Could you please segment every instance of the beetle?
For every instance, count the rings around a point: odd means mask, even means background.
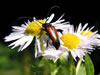
[[[57,49],[60,47],[60,43],[58,34],[56,28],[50,23],[54,16],[54,14],[53,14],[49,17],[50,18],[46,20],[45,23],[38,22],[42,24],[42,26],[37,23],[35,19],[34,21],[37,25],[41,27],[41,29],[47,32],[47,34],[52,41],[53,46]]]
[[[57,31],[55,27],[51,25],[53,24],[50,23],[47,23],[43,24],[43,30],[45,30],[46,31],[48,36],[49,36],[52,41],[52,43],[56,49],[58,49],[60,45],[59,37]]]

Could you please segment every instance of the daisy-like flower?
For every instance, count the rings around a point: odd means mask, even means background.
[[[12,46],[12,49],[16,47],[20,46],[18,50],[18,51],[22,51],[30,45],[34,37],[36,37],[35,49],[38,49],[38,51],[41,51],[40,46],[40,38],[42,35],[46,33],[43,29],[42,31],[42,25],[46,23],[49,23],[53,25],[54,27],[55,25],[55,28],[59,29],[63,29],[64,26],[65,28],[69,26],[65,25],[66,24],[69,22],[64,22],[65,20],[66,19],[62,19],[63,15],[56,21],[52,23],[51,22],[54,17],[54,14],[51,14],[51,16],[42,20],[43,19],[39,20],[36,20],[35,16],[33,19],[34,20],[30,22],[29,19],[27,23],[23,24],[20,26],[12,26],[13,29],[12,30],[13,32],[9,35],[4,38],[5,40],[5,42],[14,41],[8,46]]]
[[[75,60],[76,62],[76,57],[80,58],[80,59],[84,60],[83,57],[83,55],[84,57],[86,53],[91,53],[93,50],[95,45],[96,46],[100,46],[100,34],[97,34],[98,31],[93,32],[91,31],[94,27],[94,26],[90,28],[86,28],[88,24],[85,24],[82,28],[82,24],[80,23],[77,30],[75,29],[74,28],[72,24],[69,29],[65,30],[67,31],[63,33],[64,34],[60,36],[61,41],[63,42],[58,50],[57,50],[52,46],[49,47],[51,48],[46,49],[42,55],[42,56],[47,57],[50,59],[56,58],[57,59],[61,57],[59,56],[65,55],[66,59],[68,55],[69,50],[71,52],[72,56]]]

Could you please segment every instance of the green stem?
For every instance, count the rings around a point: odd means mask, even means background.
[[[40,46],[42,51],[44,51],[43,41],[41,37],[40,39],[40,44],[41,42]]]
[[[82,61],[80,58],[76,67],[76,75],[77,75]]]
[[[71,54],[71,52],[69,52],[69,75],[72,75],[73,74],[74,66],[74,62],[73,58]]]

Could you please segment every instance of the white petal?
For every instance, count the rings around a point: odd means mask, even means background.
[[[45,50],[44,54],[42,55],[49,58],[50,59],[55,58],[59,58],[59,57],[62,53],[62,51],[58,50],[56,50],[52,49],[54,50],[50,49],[49,50]]]
[[[22,50],[21,51],[23,50],[29,46],[33,39],[33,36],[29,36],[27,39],[29,40],[24,44],[25,45],[18,50]]]
[[[90,28],[89,31],[90,31],[96,26],[94,26]]]
[[[89,30],[89,28],[87,28],[84,33],[83,35],[85,35]]]
[[[26,29],[24,27],[16,26],[12,26],[12,28],[17,30],[21,30]]]
[[[36,17],[33,17],[33,21],[36,20]]]
[[[79,50],[77,49],[75,50],[74,50],[76,54],[79,58],[83,58],[80,56],[82,56]]]
[[[37,58],[37,56],[41,56],[42,53],[40,43],[40,38],[39,40],[36,36],[36,40],[34,41],[36,41],[35,46],[35,58]]]
[[[87,27],[88,23],[86,23],[83,27],[80,33]]]
[[[38,54],[38,50],[36,44],[35,46],[35,58],[37,58]]]
[[[50,23],[54,17],[54,13],[52,14],[51,15],[47,21],[46,23]]]
[[[26,28],[26,25],[25,24],[21,24],[21,28],[22,27]]]
[[[82,28],[82,24],[80,23],[78,27],[77,33],[81,33],[80,32]]]
[[[75,61],[77,61],[76,58],[77,56],[75,52],[74,51],[74,50],[71,51],[72,57],[73,57]]]
[[[58,24],[65,21],[65,19],[61,19],[63,20],[60,19],[65,15],[63,14],[57,21],[52,23],[53,25],[54,23],[54,27],[57,23]]]
[[[5,42],[12,41],[20,38],[26,35],[22,34],[18,35],[13,34],[15,35],[12,34],[8,36],[7,36],[3,39],[5,39]]]
[[[62,17],[66,14],[64,14],[56,21],[60,21],[58,20],[62,19]]]
[[[24,48],[25,43],[29,40],[29,36],[25,36],[21,38],[14,42],[9,45],[10,47],[11,45],[13,49],[14,48],[18,46],[21,46],[19,49],[20,52],[23,46]]]
[[[40,46],[40,41],[37,37],[36,39],[37,46],[38,48],[38,52],[42,53],[40,52],[42,52]]]
[[[59,47],[59,51],[60,50],[64,52],[68,52],[68,48],[62,45]]]
[[[26,40],[26,36],[23,37],[10,44],[9,46],[18,45],[20,45],[24,42],[26,42],[25,38]]]

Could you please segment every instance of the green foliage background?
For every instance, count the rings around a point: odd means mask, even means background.
[[[12,50],[5,45],[1,43],[0,44],[0,75],[21,75],[21,70],[20,72],[21,67],[20,69],[20,64],[17,57],[16,57],[14,53],[15,53],[15,50]]]
[[[0,43],[0,75],[67,75],[65,74],[72,75],[94,75],[94,67],[90,57],[86,54],[85,58],[84,56],[85,62],[83,62],[79,60],[78,62],[81,62],[79,63],[74,62],[74,61],[70,53],[69,52],[69,56],[68,61],[64,60],[62,57],[55,63],[51,60],[49,60],[45,58],[40,57],[38,58],[34,58],[34,44],[33,46],[32,44],[33,48],[31,46],[29,47],[25,50],[21,52],[17,52],[17,49],[19,48],[16,48],[12,50],[10,49],[12,48],[6,47],[8,46],[2,43]],[[77,64],[80,67],[78,68],[77,69]]]

